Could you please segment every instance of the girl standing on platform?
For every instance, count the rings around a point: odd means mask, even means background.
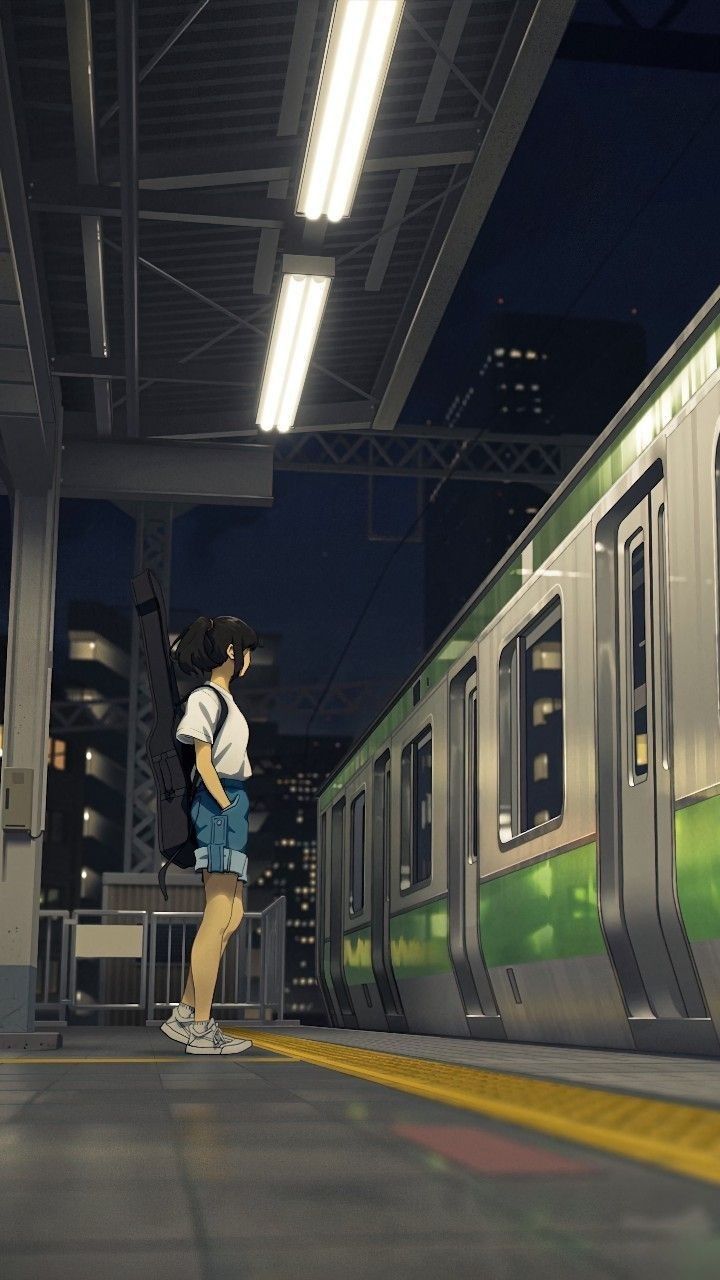
[[[241,1053],[251,1047],[251,1041],[224,1035],[210,1012],[221,959],[226,946],[243,919],[243,884],[247,883],[248,798],[245,785],[252,772],[247,752],[249,728],[230,691],[230,681],[246,674],[259,639],[254,630],[238,617],[228,616],[214,618],[200,617],[179,636],[171,648],[171,656],[185,674],[206,677],[214,688],[201,687],[189,693],[185,712],[175,732],[180,742],[194,743],[197,784],[192,798],[191,814],[196,836],[195,870],[202,874],[205,891],[205,908],[192,948],[188,976],[181,1002],[160,1029],[172,1039],[185,1043],[186,1053],[211,1056]],[[221,710],[219,698],[227,702],[227,717],[217,733]]]

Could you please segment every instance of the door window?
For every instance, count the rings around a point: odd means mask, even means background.
[[[350,831],[351,842],[350,853],[350,885],[349,912],[352,916],[362,912],[364,899],[365,837],[365,792],[364,790],[352,801]]]
[[[626,580],[629,597],[626,608],[630,630],[629,697],[629,726],[631,739],[628,757],[631,764],[631,784],[640,784],[646,780],[648,773],[648,704],[646,619],[647,613],[646,587],[645,544],[643,534],[639,533],[626,544]]]
[[[466,689],[465,718],[465,806],[466,826],[465,841],[467,862],[476,862],[478,854],[478,805],[477,782],[478,750],[478,721],[477,688],[475,676]]]
[[[432,839],[432,731],[428,726],[420,735],[404,747],[401,758],[401,845],[400,892],[408,892],[431,879]]]

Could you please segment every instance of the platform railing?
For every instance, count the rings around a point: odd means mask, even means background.
[[[40,909],[39,913],[38,954],[36,976],[36,1013],[38,1020],[51,1022],[64,1027],[67,1002],[68,967],[69,912],[65,910]]]
[[[181,999],[192,943],[203,913],[85,908],[73,912],[40,910],[36,995],[36,1019],[64,1026],[67,1009],[94,1012],[98,1010],[145,1011],[147,1024],[156,1025]],[[284,1019],[286,901],[282,896],[260,912],[247,912],[223,954],[213,1007],[222,1014],[251,1013],[260,1023]],[[119,961],[130,962],[137,975],[132,977],[135,1000],[97,1001],[88,1006],[77,1000],[78,962],[100,961],[101,982],[110,972],[103,967]],[[100,924],[89,924],[91,917],[101,920]]]
[[[130,1001],[94,1001],[91,1006],[82,1005],[82,1009],[136,1011],[145,1009],[147,998],[148,945],[148,911],[139,909],[82,908],[75,911],[69,920],[70,942],[68,994],[67,1005],[73,1009],[81,1007],[76,997],[78,960],[98,960],[106,962],[114,959],[139,962],[136,983],[137,999]],[[93,916],[112,923],[89,925],[88,918]]]
[[[259,1021],[283,1020],[286,898],[280,897],[261,912],[245,912],[240,926],[231,937],[221,960],[213,1008],[225,1014],[252,1012]],[[180,1001],[187,974],[187,963],[202,912],[183,913],[159,911],[151,914],[147,995],[147,1025],[154,1025],[162,1021]],[[259,935],[259,946],[253,946],[253,938]]]

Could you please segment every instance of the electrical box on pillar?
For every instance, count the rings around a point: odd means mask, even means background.
[[[17,831],[31,831],[32,798],[33,794],[33,770],[9,768],[4,775],[3,786],[2,826],[4,830]]]

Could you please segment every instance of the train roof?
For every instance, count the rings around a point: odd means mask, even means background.
[[[720,362],[720,286],[712,295],[561,484],[436,641],[389,704],[363,732],[318,791],[319,804],[325,808],[359,768],[363,766],[403,720],[418,700],[439,682],[464,650],[490,623],[521,587],[523,578],[535,572],[670,421],[715,372]],[[532,550],[532,568],[522,568],[523,553]]]

